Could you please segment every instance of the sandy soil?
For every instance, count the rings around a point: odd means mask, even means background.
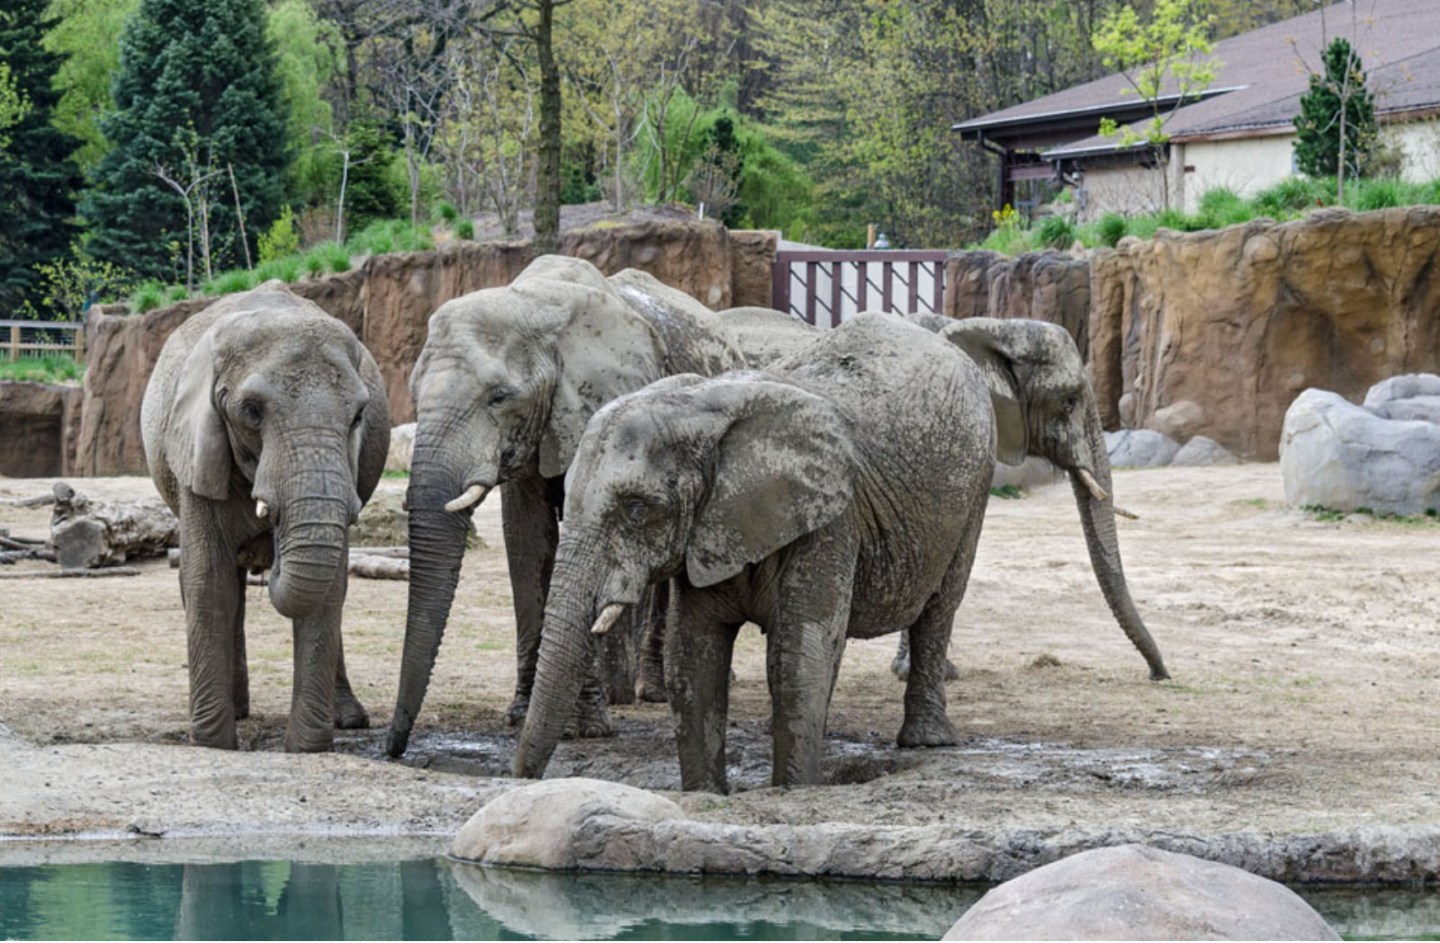
[[[1440,821],[1440,582],[1434,569],[1440,525],[1351,519],[1328,522],[1286,507],[1277,465],[1239,467],[1118,472],[1116,497],[1141,519],[1121,522],[1122,546],[1134,596],[1175,678],[1151,684],[1141,659],[1114,624],[1093,580],[1068,486],[1041,489],[1017,500],[992,500],[970,593],[957,621],[951,650],[962,676],[950,686],[950,713],[964,740],[957,748],[905,752],[892,746],[901,711],[901,686],[888,674],[893,638],[851,644],[831,710],[826,787],[769,789],[762,638],[742,632],[732,703],[732,796],[680,796],[686,809],[699,818],[747,824],[849,822],[883,825],[954,825],[985,831],[1092,829],[1203,836],[1246,830],[1279,838],[1375,825],[1432,833]],[[185,746],[187,687],[183,625],[175,574],[162,562],[144,563],[139,577],[78,580],[11,578],[45,564],[0,566],[0,723],[0,832],[0,836],[254,834],[434,834],[451,832],[506,781],[514,734],[501,720],[513,686],[513,626],[497,506],[492,500],[476,516],[486,547],[469,552],[449,631],[407,761],[382,761],[383,728],[341,734],[335,755],[292,757],[279,752],[291,684],[290,631],[257,587],[248,590],[253,719],[242,723],[242,752],[224,753]],[[646,704],[614,708],[618,738],[562,744],[549,773],[620,779],[646,788],[676,789],[678,777],[667,707]],[[351,675],[377,726],[389,721],[404,629],[405,583],[352,580],[344,630]],[[49,512],[0,506],[0,525],[18,535],[44,536]],[[74,481],[94,498],[153,494],[148,479]],[[40,494],[50,482],[0,479],[0,497]]]

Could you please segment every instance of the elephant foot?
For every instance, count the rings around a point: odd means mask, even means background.
[[[562,735],[563,739],[591,739],[611,737],[616,734],[603,704],[582,704],[578,707],[576,717],[566,728]]]
[[[297,732],[289,729],[284,737],[283,750],[288,753],[312,753],[327,752],[334,749],[333,730],[327,729],[321,733],[311,732]]]
[[[530,700],[528,695],[517,693],[508,708],[505,715],[507,725],[513,727],[521,726],[526,718]]]
[[[646,677],[642,678],[638,688],[637,695],[640,701],[652,703],[663,703],[668,701],[668,695],[663,683],[654,679]]]
[[[958,743],[958,735],[950,721],[943,716],[921,719],[908,719],[904,722],[897,738],[897,744],[904,748],[953,746]]]
[[[370,725],[370,720],[366,710],[352,694],[348,697],[337,697],[334,721],[336,729],[368,729]]]

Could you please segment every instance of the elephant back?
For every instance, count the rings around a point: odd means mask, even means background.
[[[625,269],[609,278],[610,284],[636,312],[655,328],[666,348],[666,375],[689,373],[710,376],[746,366],[745,359],[721,317],[688,294],[663,283],[648,273],[634,269]]]

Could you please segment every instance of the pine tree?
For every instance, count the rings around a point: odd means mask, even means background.
[[[255,238],[275,220],[283,197],[286,131],[274,51],[267,37],[263,0],[144,0],[121,38],[120,68],[114,86],[115,112],[103,120],[100,128],[115,147],[100,161],[81,210],[92,228],[89,248],[95,257],[131,268],[140,276],[178,278],[192,265],[200,277],[209,246],[211,269],[244,264],[253,255]],[[249,255],[239,242],[242,221],[249,243]],[[236,213],[236,193],[244,218]]]
[[[34,295],[40,279],[34,266],[63,256],[79,232],[74,221],[76,197],[84,182],[72,157],[81,142],[57,130],[50,122],[60,95],[51,84],[62,63],[61,57],[44,49],[40,40],[53,24],[44,14],[49,0],[7,0],[0,12],[0,60],[8,63],[9,85],[24,105],[18,121],[4,131],[5,144],[0,150],[0,261],[0,312],[14,312],[26,300],[39,304]]]
[[[1310,74],[1308,90],[1300,98],[1300,114],[1293,120],[1298,132],[1294,147],[1298,168],[1311,177],[1333,177],[1340,173],[1343,143],[1345,177],[1357,176],[1376,140],[1376,125],[1373,94],[1368,87],[1366,75],[1358,55],[1345,38],[1337,38],[1328,45],[1323,54],[1324,74]]]

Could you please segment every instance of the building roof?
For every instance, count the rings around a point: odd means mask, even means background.
[[[1203,99],[1180,108],[1165,122],[1166,132],[1176,141],[1290,133],[1311,70],[1321,69],[1321,49],[1336,37],[1348,38],[1357,50],[1375,96],[1375,111],[1385,121],[1440,111],[1440,0],[1356,0],[1341,2],[1216,43],[1212,55],[1219,62],[1216,76]],[[952,126],[966,136],[1026,147],[1028,142],[1058,144],[1043,155],[1051,159],[1118,150],[1115,140],[1092,135],[1062,134],[1068,141],[1046,140],[1046,131],[1088,116],[1135,121],[1138,98],[1122,73],[1115,74]],[[1173,102],[1176,89],[1172,78],[1167,89]]]

